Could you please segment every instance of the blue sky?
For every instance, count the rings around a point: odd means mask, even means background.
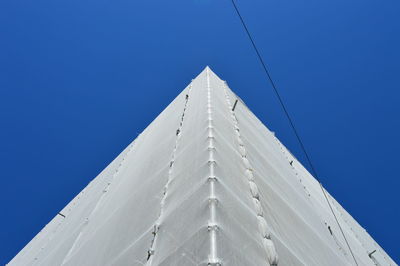
[[[6,263],[65,205],[156,117],[183,88],[208,64],[246,103],[253,112],[305,163],[304,158],[257,59],[229,0],[142,1],[126,0],[1,0],[0,6],[0,163],[2,192],[0,196],[0,264]],[[399,84],[400,40],[399,1],[354,0],[318,1],[236,0],[307,147],[324,185],[393,258],[399,263],[399,197],[400,99]]]

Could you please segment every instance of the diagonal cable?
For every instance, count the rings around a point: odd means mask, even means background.
[[[348,247],[354,260],[356,265],[359,266],[356,259],[345,235],[343,230],[331,205],[321,182],[319,178],[316,170],[300,137],[291,117],[274,82],[266,65],[261,55],[241,14],[234,0],[231,0],[233,6],[242,24],[242,25],[246,32],[249,39],[262,66],[268,80],[272,86],[273,90],[276,95],[283,110],[296,137],[311,169],[314,176],[319,183],[324,196],[335,219],[341,232]]]

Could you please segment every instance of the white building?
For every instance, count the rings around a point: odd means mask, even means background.
[[[357,222],[327,193],[331,204],[350,246],[351,252],[329,207],[319,184],[274,135],[257,118],[231,90],[207,67],[114,161],[81,192],[11,261],[8,265],[83,265],[87,266],[98,265],[230,265],[234,266],[271,265],[392,265],[397,265]]]

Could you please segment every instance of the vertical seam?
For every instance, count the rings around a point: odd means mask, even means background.
[[[247,157],[247,153],[240,133],[239,124],[231,104],[229,96],[226,89],[227,85],[225,81],[223,86],[226,102],[228,108],[233,122],[237,140],[239,144],[239,152],[242,158],[243,163],[246,169],[246,174],[250,191],[253,201],[254,206],[256,213],[258,224],[260,234],[262,238],[262,244],[268,261],[271,266],[278,265],[278,255],[276,251],[275,246],[271,238],[271,233],[268,225],[264,217],[264,215],[260,201],[260,197],[258,187],[255,181],[253,173],[253,169]]]
[[[215,165],[214,152],[215,147],[214,146],[213,122],[212,113],[212,109],[211,92],[209,72],[209,68],[207,66],[206,70],[207,84],[207,120],[208,124],[207,129],[208,147],[209,157],[208,161],[209,167],[209,175],[210,193],[209,198],[210,218],[208,226],[208,230],[210,234],[210,252],[208,260],[208,266],[217,266],[222,265],[217,256],[217,233],[218,227],[216,221],[216,209],[217,201],[215,193],[215,182],[216,180],[214,170]]]
[[[163,189],[163,196],[160,202],[160,212],[158,217],[154,225],[151,233],[153,237],[152,237],[149,250],[148,248],[146,265],[152,265],[152,261],[154,257],[155,251],[155,243],[157,239],[157,235],[159,231],[160,226],[162,222],[162,218],[164,211],[165,201],[167,197],[168,188],[173,178],[172,175],[175,159],[177,149],[179,141],[181,137],[183,124],[188,103],[189,97],[192,87],[192,83],[190,83],[188,92],[185,97],[185,102],[178,129],[176,131],[175,145],[171,155],[171,159],[169,164],[168,175],[167,181]]]

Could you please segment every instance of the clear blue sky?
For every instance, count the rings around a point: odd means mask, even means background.
[[[76,194],[92,179],[165,108],[168,103],[207,65],[220,75],[266,125],[304,162],[304,158],[245,34],[229,0],[136,1],[132,0],[1,0],[0,5],[0,160],[1,183],[0,204],[0,264],[6,263]],[[399,219],[400,79],[400,2],[396,0],[338,0],[332,1],[236,0],[243,14],[304,141],[325,186],[395,260],[400,262],[399,239]]]

